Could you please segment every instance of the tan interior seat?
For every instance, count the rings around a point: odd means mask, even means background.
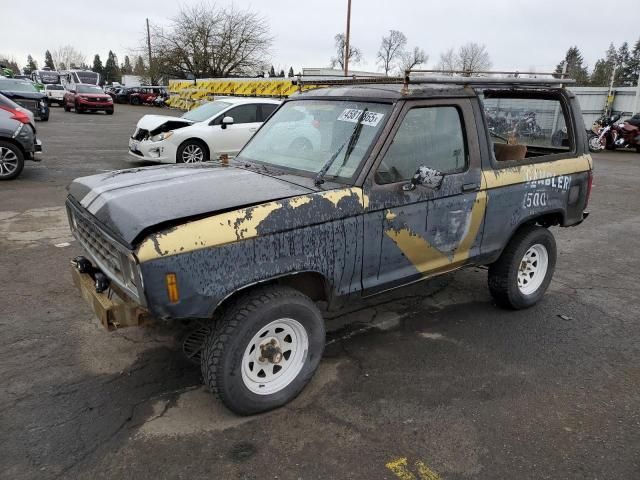
[[[511,145],[498,143],[494,143],[494,148],[495,156],[497,161],[511,161],[515,160],[517,161],[526,159],[527,147],[528,146],[519,144],[515,145]]]

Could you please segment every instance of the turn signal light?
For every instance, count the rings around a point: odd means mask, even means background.
[[[24,124],[26,124],[30,123],[30,118],[28,114],[18,109],[13,109],[8,107],[0,106],[0,109],[7,111],[11,113],[11,118],[20,122]]]
[[[177,303],[179,300],[179,292],[177,282],[177,277],[175,273],[168,273],[165,278],[168,297],[171,303]]]

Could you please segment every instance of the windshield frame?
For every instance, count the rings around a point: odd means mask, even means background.
[[[379,143],[380,138],[383,133],[388,128],[390,120],[394,118],[394,114],[397,101],[392,99],[386,99],[365,97],[349,96],[328,96],[326,97],[311,96],[307,97],[290,98],[282,102],[280,106],[271,114],[269,118],[273,117],[277,112],[287,104],[293,102],[319,101],[336,102],[354,102],[386,105],[390,106],[390,110],[382,121],[380,127],[373,137],[357,167],[349,177],[325,174],[323,177],[325,183],[335,183],[347,185],[354,185],[365,167],[370,161],[373,150]],[[268,123],[269,119],[266,120],[237,155],[236,160],[243,163],[247,162],[287,173],[288,174],[303,177],[313,181],[318,173],[307,170],[302,170],[287,166],[276,165],[245,157],[242,156],[243,152],[254,140],[257,136],[258,132]],[[318,187],[322,190],[322,184]]]

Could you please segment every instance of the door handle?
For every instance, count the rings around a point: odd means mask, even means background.
[[[466,184],[463,184],[462,187],[462,192],[467,192],[479,190],[480,186],[478,183],[470,183]]]

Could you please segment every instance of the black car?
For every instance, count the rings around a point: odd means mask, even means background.
[[[35,153],[41,150],[41,143],[36,137],[36,130],[31,113],[6,97],[0,94],[0,180],[10,180],[16,178],[22,171],[25,159],[37,161]]]
[[[35,117],[46,122],[49,118],[49,105],[45,94],[37,90],[33,82],[19,79],[0,78],[0,93],[4,95],[16,103],[32,112]]]

